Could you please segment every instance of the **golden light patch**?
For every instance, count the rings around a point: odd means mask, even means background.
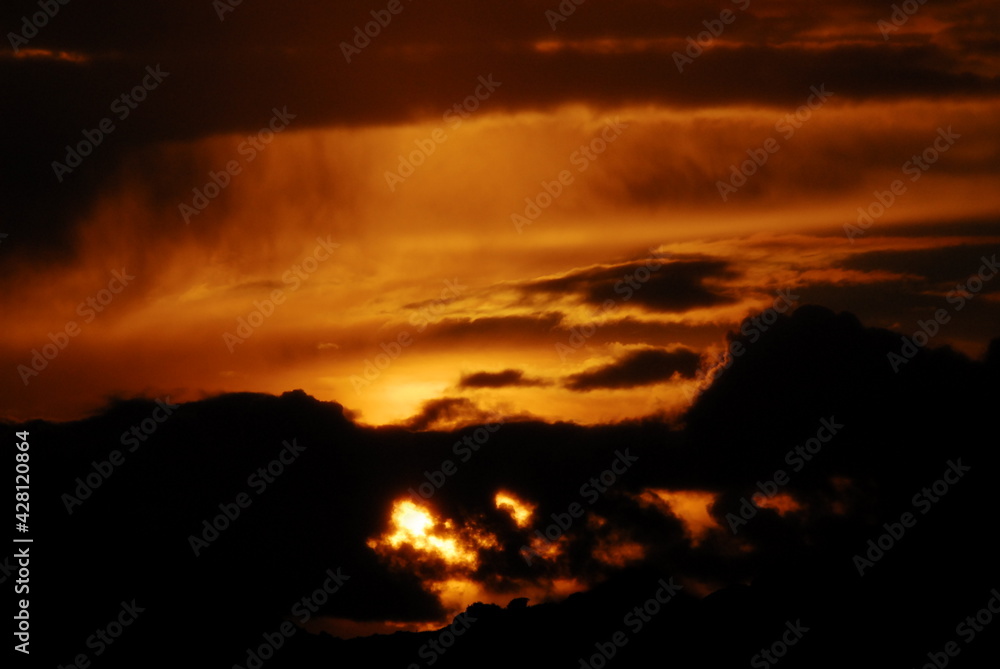
[[[755,496],[754,502],[759,508],[774,509],[780,516],[784,516],[788,513],[798,511],[804,508],[794,497],[787,493],[780,493],[770,497],[766,497],[762,495]]]
[[[496,508],[507,511],[512,517],[518,527],[528,527],[532,516],[536,506],[518,499],[513,494],[501,491],[496,494],[495,499]]]
[[[681,521],[691,538],[692,546],[697,546],[709,531],[720,527],[708,511],[718,494],[708,491],[684,490],[673,491],[664,489],[646,489],[639,496],[640,502],[656,507],[663,511],[667,511]]]

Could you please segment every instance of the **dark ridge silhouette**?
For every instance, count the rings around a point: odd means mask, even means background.
[[[67,667],[85,652],[94,666],[247,666],[247,652],[291,618],[296,602],[321,586],[331,568],[349,577],[316,615],[363,621],[434,621],[446,613],[411,571],[394,569],[365,544],[385,530],[392,503],[450,458],[458,469],[427,501],[436,513],[459,524],[474,521],[497,536],[504,550],[482,553],[480,568],[466,576],[483,582],[502,574],[512,594],[502,605],[474,604],[467,631],[435,658],[434,667],[580,667],[621,631],[627,640],[606,663],[610,667],[746,667],[761,652],[798,623],[808,629],[780,660],[780,667],[920,667],[953,640],[961,650],[955,667],[995,666],[1000,620],[986,626],[968,643],[955,628],[985,607],[1000,584],[995,538],[997,339],[980,362],[946,348],[921,350],[895,374],[886,357],[902,346],[899,334],[863,326],[850,314],[804,305],[760,337],[700,396],[677,429],[653,419],[596,427],[530,422],[507,422],[464,462],[452,446],[475,427],[449,432],[414,432],[399,427],[361,428],[346,418],[343,406],[294,391],[282,395],[234,394],[181,405],[136,446],[122,435],[154,414],[156,401],[116,401],[99,415],[71,423],[32,422],[7,428],[30,431],[32,478],[31,612],[33,661]],[[427,649],[443,632],[398,633],[345,640],[298,630],[264,663],[264,667],[431,667]],[[607,520],[601,528],[580,521],[568,530],[564,561],[525,563],[517,549],[580,497],[581,485],[604,470],[624,448],[640,459],[586,510]],[[719,495],[711,511],[722,528],[692,547],[679,520],[637,503],[634,496],[646,488],[713,490]],[[781,487],[805,507],[783,515],[763,507],[732,537],[727,519],[780,468],[790,476]],[[523,600],[517,586],[571,575],[594,586],[555,604]],[[86,641],[133,599],[146,610],[100,656]],[[252,502],[195,557],[188,538],[244,492]],[[917,521],[860,577],[853,559],[909,511]],[[623,569],[593,559],[595,546],[624,537],[646,545],[645,557]],[[798,472],[792,472],[785,454],[815,436],[824,419],[844,426]],[[531,528],[518,528],[492,501],[501,487],[538,504]],[[70,515],[62,499],[117,450],[123,460]],[[685,586],[635,632],[625,620],[629,612],[649,601],[670,578]],[[281,455],[287,441],[304,447],[260,493],[247,479]],[[969,469],[923,512],[912,501],[959,461]],[[445,577],[441,564],[420,563],[421,576]],[[699,582],[720,587],[700,597]]]

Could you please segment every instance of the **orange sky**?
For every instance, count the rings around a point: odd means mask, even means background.
[[[744,319],[813,303],[855,314],[863,324],[908,335],[958,293],[967,303],[930,343],[980,358],[1000,326],[1000,282],[965,283],[1000,249],[1000,86],[996,6],[979,0],[923,4],[915,16],[890,31],[879,27],[892,7],[850,0],[815,4],[782,0],[587,2],[555,25],[544,12],[557,2],[416,1],[348,59],[342,43],[370,18],[371,3],[352,0],[330,4],[293,0],[280,11],[244,2],[220,22],[209,4],[123,3],[111,20],[68,4],[27,46],[0,51],[0,70],[19,99],[5,126],[16,129],[0,164],[0,314],[0,420],[76,419],[98,412],[114,398],[168,398],[176,404],[231,392],[282,393],[294,389],[343,405],[356,423],[434,431],[502,418],[597,425],[651,417],[674,419],[724,367],[728,333],[755,323]],[[418,574],[450,615],[476,600],[502,601],[515,591],[538,600],[563,597],[593,584],[563,568],[558,541],[544,551],[556,570],[521,580],[477,572],[479,555],[503,547],[476,523],[398,497],[387,501],[385,525],[366,544],[383,563]],[[712,519],[717,489],[648,487],[627,497],[644,511],[678,519],[692,549],[752,552]],[[647,556],[648,543],[609,525],[591,556],[603,567],[621,568]],[[483,493],[522,531],[540,527],[534,498],[500,488]],[[71,171],[52,168],[108,117],[115,124]],[[809,505],[784,492],[759,506],[794,518]],[[346,636],[375,630],[367,622],[331,619],[313,623]],[[690,44],[725,7],[736,18],[696,49]],[[144,86],[143,100],[122,117],[114,100]],[[170,72],[154,86],[142,82],[152,67]],[[604,528],[605,519],[593,512],[585,522]]]
[[[785,289],[903,330],[928,311],[928,294],[944,294],[996,239],[998,146],[997,57],[989,45],[997,15],[978,0],[922,6],[915,16],[886,29],[891,10],[847,0],[818,7],[783,1],[722,3],[724,28],[718,4],[680,2],[590,3],[560,20],[529,0],[490,7],[494,21],[481,21],[482,4],[427,1],[404,10],[362,48],[344,47],[371,9],[360,1],[328,7],[293,1],[280,15],[246,6],[222,15],[163,5],[164,16],[189,27],[182,38],[125,6],[117,20],[136,27],[126,31],[87,30],[93,17],[72,8],[0,59],[0,68],[24,86],[26,105],[12,121],[23,129],[4,183],[2,308],[7,326],[0,342],[0,416],[69,418],[96,409],[109,397],[139,394],[187,399],[242,389],[277,393],[294,387],[347,405],[364,423],[383,424],[413,417],[427,400],[464,398],[466,407],[593,423],[675,410],[697,383],[689,373],[636,386],[568,388],[568,378],[623,362],[643,348],[695,351],[710,369],[726,332]],[[596,304],[593,274],[628,270],[662,253],[672,267],[629,302],[616,292],[614,315]],[[968,245],[965,270],[956,259],[947,278],[902,270],[905,258]],[[80,166],[52,177],[53,168],[105,116],[115,125]],[[958,322],[937,340],[978,356],[987,344],[983,329]],[[463,375],[519,369],[522,381],[486,388],[458,387]],[[136,277],[98,313],[85,307],[122,268]],[[844,233],[874,203],[896,183],[898,194],[862,235]],[[568,355],[556,348],[587,323],[601,323],[596,334]],[[401,337],[410,344],[384,369],[365,368]],[[75,333],[50,363],[35,354],[68,328]],[[978,320],[997,317],[995,287],[977,302]],[[249,338],[234,339],[241,318],[261,319]],[[122,91],[141,100],[123,114]],[[68,108],[52,90],[74,97]]]
[[[383,178],[417,139],[429,138],[442,121],[355,129],[288,129],[264,149],[205,210],[186,224],[176,206],[153,194],[162,187],[149,162],[165,175],[190,162],[224,168],[243,140],[237,134],[154,145],[124,159],[118,175],[79,219],[71,263],[35,265],[19,256],[18,288],[0,297],[10,318],[1,351],[9,373],[1,391],[10,416],[72,417],[97,407],[110,395],[144,394],[185,400],[223,391],[282,391],[297,386],[318,397],[342,402],[367,423],[396,422],[418,413],[422,402],[446,396],[466,397],[486,409],[595,423],[674,409],[683,398],[683,380],[633,388],[571,392],[561,384],[566,377],[610,363],[634,348],[653,345],[712,353],[745,315],[768,306],[775,291],[836,286],[863,306],[869,286],[913,291],[903,271],[844,271],[844,262],[864,253],[934,249],[944,244],[995,243],[997,237],[950,235],[940,222],[982,219],[998,209],[1000,195],[985,157],[997,152],[996,103],[990,101],[850,103],[832,98],[724,203],[715,185],[732,165],[771,137],[784,108],[711,108],[681,111],[655,106],[596,110],[577,104],[543,113],[480,113],[462,123],[394,193]],[[582,301],[579,291],[535,293],[531,284],[598,267],[629,276],[630,262],[658,253],[670,261],[719,260],[730,272],[702,279],[721,303],[659,311],[615,293],[614,314]],[[909,188],[861,237],[849,241],[842,227],[900,177]],[[915,183],[900,170],[914,149],[929,146],[944,125],[963,136]],[[19,368],[72,321],[81,331],[26,387]],[[462,375],[516,368],[539,383],[486,390],[456,387]],[[512,222],[564,169],[574,176],[552,204],[521,230]],[[99,293],[122,267],[136,277],[97,314],[79,305]],[[592,162],[575,153],[615,120],[628,126]],[[240,320],[263,308],[277,290],[273,314],[234,339]],[[964,336],[960,324],[946,334],[947,340],[975,356],[986,342]],[[572,327],[598,323],[596,336],[567,353]],[[623,318],[661,330],[657,337],[627,332]],[[390,364],[376,357],[402,338],[409,343]],[[885,325],[907,322],[904,312],[886,315]],[[186,179],[200,186],[208,179],[196,171]],[[913,227],[927,224],[935,231],[915,236]],[[969,251],[969,272],[975,271],[979,257]]]

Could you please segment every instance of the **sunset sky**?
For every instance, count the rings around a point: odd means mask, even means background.
[[[770,305],[779,289],[909,334],[997,246],[997,16],[986,2],[930,3],[885,39],[877,24],[892,9],[873,3],[754,3],[590,2],[551,29],[544,3],[407,3],[359,54],[341,47],[378,7],[358,3],[239,6],[220,21],[212,7],[117,3],[113,19],[68,5],[15,54],[7,51],[0,65],[22,101],[5,112],[14,150],[5,152],[3,270],[3,404],[9,417],[77,418],[114,396],[166,396],[182,401],[226,391],[303,389],[319,398],[337,400],[370,425],[405,421],[430,400],[456,398],[450,417],[493,411],[590,423],[674,411],[698,376],[689,364],[636,382],[572,384],[574,376],[625,364],[635,351],[694,352],[708,368],[741,318]],[[998,320],[998,290],[990,286],[935,339],[978,357]],[[58,180],[54,166],[107,116],[116,127],[81,165]],[[81,331],[37,376],[18,369],[73,320]],[[726,8],[732,22],[690,64],[676,56]],[[243,342],[225,338],[277,289],[284,300]],[[181,209],[230,164],[238,170],[202,211]],[[876,201],[876,190],[896,200],[852,241],[845,229]],[[123,269],[135,278],[98,313],[85,306]],[[635,291],[617,282],[662,253],[665,265]],[[119,97],[144,80],[155,85],[123,120]],[[401,336],[412,342],[389,364],[375,357]],[[742,182],[732,171],[754,156],[767,158]],[[574,327],[599,326],[579,347],[569,345]],[[519,373],[478,384],[463,377],[507,370]],[[320,238],[335,249],[312,259]],[[400,173],[401,158],[422,163]],[[256,136],[269,122],[281,132]]]
[[[0,67],[8,96],[0,172],[0,419],[78,421],[121,399],[144,398],[186,403],[240,391],[279,395],[298,389],[322,402],[337,402],[358,426],[448,430],[497,421],[596,426],[643,418],[674,424],[719,371],[733,330],[755,342],[769,327],[743,319],[812,304],[855,315],[861,325],[909,336],[945,310],[926,348],[949,347],[977,361],[1000,332],[1000,280],[993,281],[1000,242],[1000,13],[987,0],[930,1],[894,18],[891,2],[687,1],[426,0],[379,2],[131,2],[67,3],[27,38],[24,26],[38,6],[22,1],[6,11]],[[444,608],[408,626],[431,626],[479,598],[498,602],[513,590],[533,597],[564,596],[594,582],[587,574],[560,569],[538,579],[511,577],[495,590],[478,576],[478,553],[502,541],[501,533],[438,508],[413,507],[402,486],[382,500],[380,523],[355,545],[391,562],[401,544],[444,557],[454,572],[420,576]],[[628,503],[680,519],[690,548],[707,545],[725,556],[751,550],[729,535],[712,509],[723,487],[675,482],[631,489]],[[595,515],[586,521],[597,537],[592,554],[604,570],[651,555],[649,546]],[[482,499],[527,535],[539,499],[522,490],[490,488]],[[343,615],[322,627],[347,636],[391,628],[401,616]],[[767,504],[781,516],[800,510],[800,498],[777,496]],[[688,581],[702,595],[722,583],[706,576]]]

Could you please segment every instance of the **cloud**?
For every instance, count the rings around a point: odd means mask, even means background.
[[[497,341],[502,339],[506,342],[533,341],[539,338],[550,338],[564,316],[556,311],[542,314],[526,316],[515,315],[507,316],[491,316],[479,318],[447,318],[428,326],[428,338],[446,343],[457,341],[467,342],[473,340]]]
[[[620,389],[653,384],[667,381],[672,378],[675,374],[685,378],[693,378],[697,372],[701,361],[700,356],[692,350],[683,347],[670,351],[659,349],[650,349],[631,351],[616,361],[602,367],[570,376],[564,385],[571,390],[583,392],[598,389]]]
[[[508,369],[498,372],[480,372],[467,375],[463,375],[459,383],[459,388],[497,388],[511,386],[537,386],[547,384],[542,380],[525,378],[523,370]]]
[[[401,424],[409,429],[418,431],[429,430],[455,429],[465,425],[486,423],[496,419],[496,415],[482,409],[473,402],[467,398],[441,398],[424,402],[419,413],[405,421]]]
[[[978,269],[981,257],[991,258],[997,254],[999,244],[962,244],[943,245],[931,248],[908,250],[883,250],[860,253],[845,260],[844,266],[865,271],[884,270],[918,275],[924,278],[930,286],[953,288],[955,283],[964,281]],[[998,226],[992,226],[995,233]]]
[[[679,312],[730,303],[736,300],[719,290],[708,287],[706,281],[736,278],[737,274],[725,260],[677,259],[665,263],[652,259],[611,266],[598,266],[581,270],[575,270],[560,277],[533,281],[522,287],[526,293],[561,294],[574,295],[595,306],[602,306],[609,300],[619,304],[634,303],[653,311]]]

